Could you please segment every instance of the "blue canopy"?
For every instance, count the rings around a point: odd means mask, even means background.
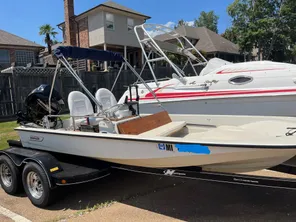
[[[69,46],[59,46],[54,52],[55,56],[57,56],[57,58],[61,58],[63,55],[65,58],[82,59],[86,59],[102,61],[124,61],[124,60],[120,53],[119,53],[108,51],[94,49],[84,48]]]

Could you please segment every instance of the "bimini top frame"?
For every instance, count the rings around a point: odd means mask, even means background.
[[[198,75],[194,67],[200,65],[204,65],[208,62],[205,57],[201,54],[187,38],[179,33],[175,30],[163,25],[155,24],[143,24],[134,27],[134,31],[140,45],[146,61],[140,74],[140,76],[147,63],[150,70],[157,85],[158,85],[158,81],[153,69],[152,63],[159,61],[165,61],[173,68],[177,75],[175,77],[180,79],[180,81],[185,81],[184,76],[185,76],[184,69],[189,63],[194,71],[195,75]],[[188,58],[182,70],[175,64],[170,60],[167,53],[179,54]],[[156,58],[151,58],[152,52],[156,53],[160,57]],[[149,51],[148,56],[146,52],[147,47],[151,51]],[[157,33],[157,36],[153,36],[152,33]]]
[[[52,94],[54,87],[57,74],[62,64],[66,67],[73,76],[78,82],[83,89],[90,98],[96,104],[99,109],[99,113],[103,110],[103,106],[95,98],[92,94],[85,86],[83,82],[76,71],[72,67],[68,62],[67,58],[78,59],[85,59],[101,61],[121,61],[122,65],[119,71],[118,77],[122,70],[124,65],[127,65],[132,72],[142,81],[145,86],[152,94],[156,100],[160,103],[156,96],[154,92],[144,81],[141,77],[132,66],[128,63],[126,59],[122,57],[120,53],[108,51],[93,49],[77,47],[69,46],[60,46],[54,51],[54,55],[56,56],[58,60],[55,71],[51,88],[49,99],[49,115],[51,115],[51,100]]]

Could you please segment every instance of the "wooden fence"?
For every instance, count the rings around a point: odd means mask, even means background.
[[[13,92],[12,81],[13,83],[12,75],[6,74],[1,74],[0,77],[0,118],[5,116],[6,117],[11,117],[15,112],[15,104],[13,103],[14,99],[12,90]]]
[[[5,121],[15,117],[16,112],[20,110],[24,110],[25,99],[30,92],[42,84],[51,84],[54,72],[54,68],[38,68],[11,68],[4,72],[0,73],[0,121]],[[117,75],[118,70],[107,72],[79,72],[80,77],[83,81],[86,87],[95,95],[96,90],[103,87],[106,88],[111,89]],[[81,88],[73,76],[69,74],[67,70],[62,69],[57,78],[55,88],[61,95],[65,103],[65,111],[68,111],[67,102],[68,94],[72,91],[77,90],[81,90]],[[126,86],[133,83],[137,80],[136,76],[129,70],[123,70],[113,91],[114,95],[118,99],[122,96],[123,92],[127,89]],[[162,78],[171,77],[174,71],[169,67],[155,67],[155,73],[158,78]],[[145,69],[141,77],[146,80],[152,80],[153,78],[149,69]],[[193,71],[187,70],[191,72],[193,75]]]

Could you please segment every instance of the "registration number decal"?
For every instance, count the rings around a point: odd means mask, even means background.
[[[169,144],[162,143],[158,144],[159,151],[160,150],[173,151],[173,144]]]

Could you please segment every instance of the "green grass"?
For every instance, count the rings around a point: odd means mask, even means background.
[[[70,118],[70,114],[63,114],[65,115],[61,115],[61,119],[64,120],[69,119]]]
[[[8,147],[7,140],[14,139],[18,139],[18,135],[16,131],[14,131],[14,128],[18,126],[18,125],[15,120],[11,122],[6,122],[0,123],[0,150],[4,149]]]
[[[81,216],[87,213],[89,213],[99,209],[110,207],[112,205],[116,203],[116,201],[110,200],[112,201],[107,201],[103,203],[98,203],[96,204],[92,207],[87,206],[85,209],[80,210],[74,214],[76,215],[74,216]]]

